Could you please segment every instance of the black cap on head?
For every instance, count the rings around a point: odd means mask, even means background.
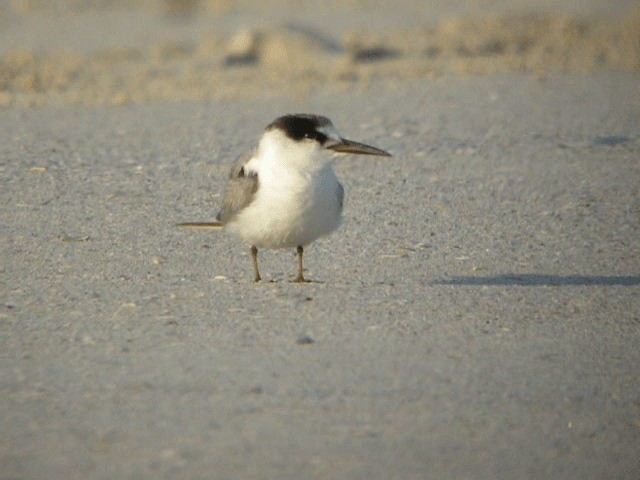
[[[292,114],[282,116],[276,119],[267,126],[265,130],[279,129],[288,137],[294,140],[299,141],[306,138],[315,140],[322,144],[328,139],[327,135],[317,130],[320,128],[331,124],[330,120],[326,117],[317,115],[307,114]]]

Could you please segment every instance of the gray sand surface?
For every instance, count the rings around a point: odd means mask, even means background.
[[[54,109],[0,112],[2,156],[2,412],[2,478],[615,478],[638,478],[640,437],[640,313],[639,156],[637,75],[612,74],[586,78],[564,76],[543,82],[516,77],[431,80],[383,95],[334,95],[301,102],[280,101]],[[313,285],[292,285],[296,259],[289,251],[267,251],[262,256],[264,284],[253,285],[249,252],[222,233],[176,230],[174,222],[213,219],[229,163],[236,153],[252,146],[263,125],[279,111],[321,111],[331,116],[344,134],[392,150],[394,158],[340,158],[336,169],[347,190],[346,223],[336,234],[309,246],[306,266]]]
[[[336,84],[313,94],[181,101],[76,102],[55,93],[37,109],[44,92],[18,93],[5,84],[11,100],[0,116],[0,479],[138,479],[142,478],[347,479],[638,479],[640,470],[640,72],[607,68],[590,73],[558,70],[542,76],[516,72],[458,75],[446,69],[436,76],[393,78],[381,73],[346,89]],[[213,220],[231,162],[254,144],[266,124],[278,115],[295,110],[329,115],[343,135],[393,152],[393,158],[340,157],[335,169],[346,190],[345,223],[336,233],[312,244],[305,252],[308,286],[291,283],[297,270],[294,251],[262,251],[263,284],[253,284],[249,249],[222,232],[175,229],[177,222]]]

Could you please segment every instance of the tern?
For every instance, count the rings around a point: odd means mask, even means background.
[[[318,238],[336,230],[341,225],[344,195],[344,189],[334,173],[332,160],[335,153],[392,156],[387,152],[372,146],[343,138],[327,117],[310,114],[289,114],[277,118],[267,126],[255,150],[234,164],[230,172],[221,207],[214,223],[182,223],[177,226],[185,228],[224,228],[250,246],[256,282],[261,280],[258,264],[258,249],[296,248],[298,260],[298,272],[295,282],[307,282],[304,276],[303,259],[304,248]]]

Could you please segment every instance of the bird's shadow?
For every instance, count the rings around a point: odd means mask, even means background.
[[[631,286],[640,285],[640,275],[619,276],[567,275],[523,274],[511,273],[507,274],[492,276],[458,276],[433,282],[437,285],[482,286],[530,286],[534,287],[541,286]]]

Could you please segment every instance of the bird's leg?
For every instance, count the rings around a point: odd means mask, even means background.
[[[304,283],[308,281],[304,279],[303,270],[303,247],[299,245],[298,247],[297,245],[298,267],[298,275],[296,279],[296,282],[300,283]]]
[[[262,279],[261,278],[258,267],[258,261],[257,257],[258,255],[258,251],[256,246],[251,246],[251,251],[252,255],[255,274],[254,282],[258,282]]]

